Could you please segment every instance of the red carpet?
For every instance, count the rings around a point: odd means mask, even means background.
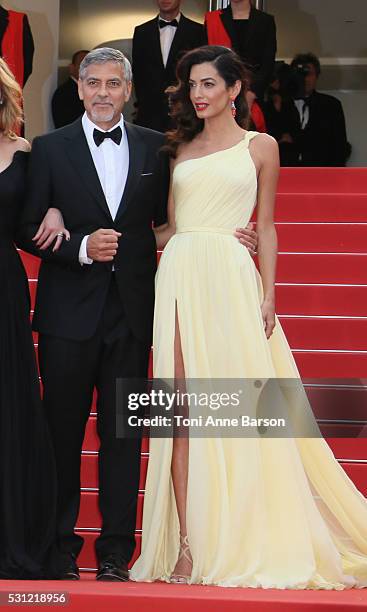
[[[78,583],[56,581],[28,582],[0,581],[0,595],[6,591],[22,593],[39,591],[68,593],[69,602],[65,609],[69,612],[182,612],[336,612],[361,612],[367,609],[367,590],[329,591],[305,591],[245,589],[161,584],[112,583],[97,583],[92,576],[88,576]],[[59,607],[43,605],[41,609],[46,612],[53,612]]]
[[[322,430],[336,456],[359,489],[367,496],[367,432],[362,428],[367,428],[367,307],[367,169],[282,169],[277,198],[276,219],[280,250],[277,275],[277,310],[302,376],[310,380],[306,389]],[[327,611],[367,609],[367,591],[319,592],[230,589],[153,584],[101,585],[89,580],[76,584],[62,583],[17,583],[16,588],[23,590],[58,590],[64,584],[72,595],[69,610],[87,610],[168,611],[195,610],[215,612],[243,610],[247,612],[321,610]],[[82,499],[77,528],[85,539],[85,545],[79,559],[80,565],[89,570],[96,567],[93,544],[100,527],[100,519],[97,503],[98,484],[97,473],[97,458],[98,442],[95,426],[96,417],[92,414],[89,421],[83,447],[82,466]],[[137,529],[138,555],[140,547],[142,509],[149,447],[146,439],[143,446]],[[33,305],[39,264],[36,258],[22,254],[28,272]],[[3,583],[0,587],[15,589],[15,583]]]

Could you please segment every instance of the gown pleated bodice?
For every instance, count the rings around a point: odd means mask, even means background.
[[[173,179],[173,191],[175,207],[176,234],[188,231],[203,231],[233,234],[234,228],[247,225],[251,217],[256,203],[257,191],[256,169],[249,151],[248,142],[252,132],[248,132],[246,136],[233,146],[202,157],[178,162],[174,168]],[[240,173],[237,165],[228,163],[234,156],[243,156],[244,163]],[[206,178],[208,166],[210,170],[210,182]]]

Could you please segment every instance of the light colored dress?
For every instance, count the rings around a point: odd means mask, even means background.
[[[337,462],[325,441],[318,438],[265,439],[254,438],[190,438],[187,507],[188,539],[193,560],[192,583],[250,587],[341,589],[349,586],[367,586],[367,502]],[[256,170],[248,148],[249,142],[257,133],[249,131],[239,143],[228,149],[177,164],[172,175],[177,231],[164,250],[157,275],[153,349],[155,378],[174,379],[174,341],[176,304],[186,378],[299,378],[297,368],[278,320],[270,340],[266,339],[261,315],[262,285],[252,257],[233,235],[235,228],[247,226],[254,209],[257,195]],[[171,475],[172,439],[152,438],[144,504],[142,552],[131,571],[131,579],[138,581],[168,580],[177,560],[179,545],[179,526]]]

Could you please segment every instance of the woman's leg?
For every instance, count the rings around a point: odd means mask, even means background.
[[[190,552],[187,548],[187,538],[185,546],[183,539],[187,536],[186,513],[188,470],[189,442],[187,429],[180,427],[176,432],[173,442],[173,446],[171,470],[180,527],[180,540],[186,554],[182,554],[182,549],[181,547],[179,557],[174,569],[173,575],[190,576],[192,569],[192,561]],[[174,350],[175,378],[176,388],[182,393],[186,391],[185,380],[185,374],[182,351],[179,325],[176,305]]]

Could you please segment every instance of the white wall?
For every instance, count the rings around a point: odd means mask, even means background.
[[[50,97],[56,86],[57,76],[59,38],[59,0],[8,0],[1,3],[6,8],[26,13],[28,16],[35,44],[35,52],[33,66],[33,72],[24,88],[26,137],[30,139],[50,129],[52,125],[50,114]]]
[[[61,16],[60,41],[60,59],[69,58],[76,49],[92,49],[103,41],[124,40],[132,38],[135,26],[152,18],[157,14],[157,5],[155,0],[60,0]],[[208,4],[206,0],[183,0],[182,9],[186,16],[197,21],[202,21]]]
[[[367,44],[366,40],[367,20],[367,0],[266,0],[266,10],[275,16],[278,30],[278,55],[284,57],[289,57],[300,51],[306,51],[311,50],[321,57],[347,58],[354,58],[367,57]]]
[[[324,92],[333,95],[339,99],[342,103],[346,119],[348,140],[352,145],[352,153],[347,165],[350,166],[367,166],[367,150],[366,125],[367,90],[338,90],[336,91],[328,90]]]

